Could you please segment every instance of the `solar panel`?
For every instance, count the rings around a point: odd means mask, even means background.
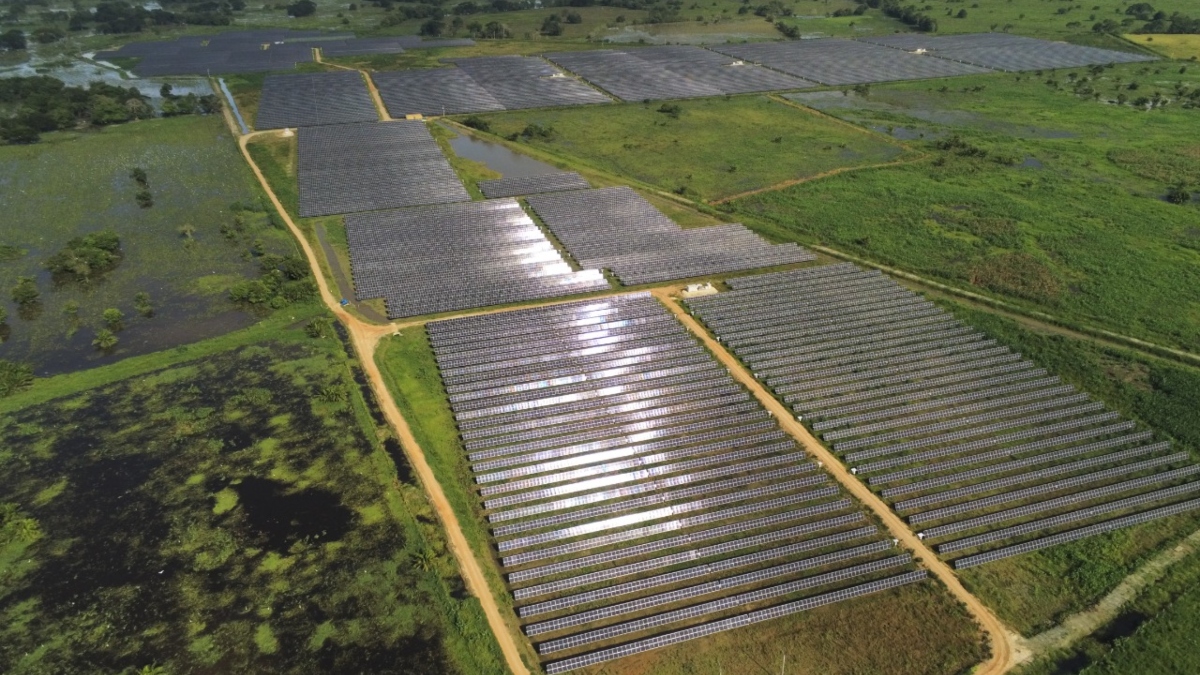
[[[872,488],[883,488],[881,494],[915,526],[935,525],[920,533],[930,539],[962,532],[974,532],[950,551],[1052,529],[1159,499],[1129,493],[1172,495],[1159,488],[1200,472],[1185,452],[1170,453],[1167,442],[1149,443],[1151,433],[1134,431],[1135,425],[992,340],[987,340],[943,310],[879,274],[842,264],[733,279],[728,292],[687,301],[688,306],[713,333],[842,457]],[[739,45],[730,49],[791,50],[801,54],[811,46]],[[1116,498],[1116,504],[1092,504],[1073,514],[1054,513],[1066,507]],[[1041,517],[1036,523],[995,528],[1028,517]]]
[[[356,72],[340,71],[338,72],[271,75],[265,78],[261,94],[255,126],[260,129],[313,126],[378,121],[378,113],[361,74]]]
[[[1143,523],[1195,510],[1200,507],[1200,499],[1184,502],[1066,532],[979,554],[968,556],[955,560],[954,564],[957,569],[972,567],[1021,554]]]
[[[717,51],[753,63],[758,63],[779,71],[826,85],[846,85],[901,80],[924,79],[992,72],[984,67],[943,59],[914,54],[864,42],[827,38],[811,40],[718,45],[713,48]]]
[[[1157,59],[1147,55],[1103,49],[1061,42],[1053,42],[1004,33],[987,33],[949,36],[933,36],[914,34],[903,34],[866,38],[860,40],[910,52],[920,51],[934,57],[1010,72],[1151,61]]]
[[[298,160],[299,212],[302,217],[308,217],[469,200],[469,195],[423,123],[418,121],[348,124],[301,128],[298,134],[299,144]]]
[[[573,172],[563,172],[528,176],[508,177],[495,180],[481,181],[477,184],[485,197],[494,198],[554,192],[591,189],[589,184],[580,174]]]
[[[927,578],[924,569],[820,595],[766,608],[617,646],[546,664],[546,672],[553,675],[682,642],[742,627],[845,600],[917,582]]]

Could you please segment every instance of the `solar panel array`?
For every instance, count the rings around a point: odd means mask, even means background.
[[[291,70],[297,63],[313,62],[313,48],[321,48],[324,56],[399,53],[406,49],[467,45],[474,44],[470,39],[424,41],[415,36],[357,39],[353,34],[279,29],[263,29],[248,31],[230,31],[208,36],[186,36],[168,41],[137,42],[125,45],[118,49],[98,52],[96,56],[100,60],[115,58],[141,58],[132,71],[140,76],[199,75]]]
[[[361,74],[357,72],[341,71],[337,72],[277,75],[267,76],[264,81],[255,125],[257,129],[268,129],[374,121],[378,120],[378,113]]]
[[[458,67],[373,73],[373,77],[384,103],[393,116],[400,117],[410,114],[435,115],[522,109],[528,108],[608,103],[610,99],[582,82],[570,77],[540,58],[517,56],[459,58],[451,61]]]
[[[699,97],[777,90],[800,89],[815,86],[811,82],[755,65],[747,64],[713,51],[691,46],[663,46],[625,50],[601,50],[547,54],[547,58],[622,99],[628,101]]]
[[[470,46],[474,44],[473,40],[465,38],[457,38],[433,40],[423,40],[418,36],[392,36],[388,37],[360,38],[355,39],[323,41],[319,46],[323,57],[332,58],[347,56],[402,53],[407,49]]]
[[[298,155],[299,215],[309,217],[451,202],[467,201],[471,198],[422,121],[396,121],[337,125],[301,128],[298,133]]]
[[[427,330],[524,630],[548,659],[547,672],[565,671],[918,580],[924,575],[839,490],[668,311],[647,293],[429,323]]]
[[[986,33],[950,36],[931,36],[919,34],[899,34],[861,39],[862,41],[908,51],[923,50],[936,57],[1008,72],[1151,61],[1156,59],[1150,56],[1059,42],[1053,42],[1003,33]]]
[[[840,264],[729,280],[730,292],[688,300],[688,305],[745,364],[916,530],[943,555],[969,554],[954,560],[957,567],[967,567],[1196,508],[1200,503],[1200,465],[1112,411],[876,271]]]
[[[421,208],[348,215],[345,221],[357,298],[385,298],[389,319],[605,290],[610,286],[598,270],[575,271],[561,257],[556,249],[514,199],[501,199]]]
[[[225,32],[209,36],[184,36],[171,41],[137,42],[125,45],[119,49],[97,53],[97,59],[122,58],[141,58],[140,62],[131,70],[139,76],[190,75],[254,72],[293,69],[296,63],[313,61],[312,48],[324,38],[352,39],[354,35],[279,29]]]
[[[719,52],[808,80],[827,85],[846,85],[878,82],[946,77],[991,72],[983,67],[891,49],[880,45],[859,41],[829,38],[811,40],[721,45],[712,48]]]
[[[703,276],[756,268],[811,261],[816,257],[794,244],[772,245],[740,224],[729,224],[704,228],[682,229],[628,186],[529,196],[528,203],[579,264],[591,268],[609,268],[625,285],[632,285]]]
[[[590,185],[582,176],[574,172],[556,173],[503,178],[496,180],[481,181],[477,184],[485,197],[494,198],[543,193],[590,189]]]

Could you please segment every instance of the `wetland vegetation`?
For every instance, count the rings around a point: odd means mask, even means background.
[[[141,358],[142,370],[92,388],[86,383],[51,400],[5,411],[0,419],[0,633],[0,670],[11,673],[126,673],[152,664],[172,673],[221,671],[444,673],[500,672],[501,661],[476,601],[467,596],[434,516],[411,477],[372,400],[363,396],[355,366],[332,331],[304,329],[327,318],[314,306],[297,306],[301,319],[265,340],[250,332],[205,358],[157,368],[155,359]]]

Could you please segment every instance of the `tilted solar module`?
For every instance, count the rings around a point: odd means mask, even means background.
[[[687,300],[690,309],[788,405],[876,490],[926,538],[938,539],[960,533],[970,535],[939,548],[944,552],[1000,546],[962,559],[958,566],[972,566],[1156,517],[1122,517],[1098,527],[1087,524],[1105,515],[1162,506],[1199,490],[1200,468],[1186,452],[1171,452],[1169,442],[1151,442],[1152,436],[1022,357],[969,329],[940,308],[875,272],[841,264],[733,279],[728,292]],[[995,37],[985,41],[1020,48],[1025,38]],[[910,46],[916,37],[880,37],[880,41]],[[944,38],[948,44],[973,42],[974,38]],[[1068,525],[1084,526],[1062,535],[1052,533]],[[1022,544],[1020,539],[1047,534]]]
[[[840,492],[758,403],[746,395],[679,321],[646,292],[430,323],[427,331],[451,400],[451,409],[470,447],[469,461],[501,561],[522,618],[539,617],[527,634],[552,634],[539,651],[559,653],[599,641],[626,639],[652,627],[681,627],[698,619],[719,625],[733,614],[800,596],[810,596],[782,614],[857,595],[881,576],[914,567]],[[652,607],[670,610],[650,617],[632,617]],[[677,604],[695,599],[702,601],[681,610]]]
[[[265,78],[255,123],[256,129],[268,129],[377,121],[380,117],[360,72],[339,72],[272,75]]]

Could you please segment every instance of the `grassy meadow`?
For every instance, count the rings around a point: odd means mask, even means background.
[[[55,399],[14,408],[10,398],[0,420],[0,670],[9,673],[257,672],[491,673],[504,669],[477,602],[467,595],[434,515],[411,476],[353,362],[328,324],[318,339],[304,329],[311,322],[329,321],[315,304],[295,307],[291,325],[275,327],[267,337],[253,330],[227,336],[218,351],[197,350],[194,360],[173,362],[174,351],[53,380]],[[97,383],[91,373],[120,368],[123,378]],[[27,401],[46,381],[23,395]]]
[[[0,226],[0,243],[17,251],[0,262],[0,303],[9,314],[0,358],[31,363],[39,374],[65,372],[206,338],[251,323],[254,317],[238,310],[227,298],[231,285],[258,274],[249,251],[256,240],[267,252],[290,253],[295,247],[285,232],[272,226],[260,200],[260,194],[219,116],[190,116],[137,122],[86,132],[55,132],[34,146],[0,146],[0,206],[6,214]],[[85,284],[56,278],[42,265],[73,238],[112,228],[120,237],[123,257],[116,269]],[[115,350],[99,352],[90,345],[96,331],[104,327],[103,310],[115,307],[126,315]],[[36,278],[39,301],[21,310],[11,301],[10,292],[22,275]],[[135,166],[145,169],[153,205],[143,209],[135,199],[139,188],[130,175]],[[135,294],[148,292],[154,316],[144,317],[135,308]],[[227,230],[240,216],[243,231],[231,238]]]
[[[930,155],[916,164],[849,173],[737,200],[730,214],[777,238],[823,244],[1053,314],[1061,318],[1192,350],[1200,348],[1200,234],[1197,204],[1169,204],[1164,197],[1175,183],[1200,183],[1200,149],[1189,130],[1200,129],[1200,115],[1176,102],[1149,111],[1131,105],[1136,96],[1173,98],[1200,85],[1200,69],[1168,62],[1100,69],[1098,73],[1084,69],[873,86],[866,97],[838,92],[792,95],[793,99],[863,126],[911,140]],[[1131,102],[1117,106],[1118,96]]]
[[[829,674],[874,673],[904,674],[962,673],[985,656],[978,631],[968,616],[938,584],[929,582],[822,608],[748,628],[598,666],[582,671],[599,675],[628,675],[647,673],[666,675],[737,672],[747,663],[769,668],[785,654],[797,672]],[[392,394],[413,431],[457,515],[476,556],[493,562],[483,567],[503,607],[516,625],[510,599],[499,570],[499,561],[487,533],[475,486],[425,331],[417,326],[382,341],[376,357]],[[872,616],[904,617],[885,626],[871,621]],[[871,650],[854,649],[865,639],[878,647]]]
[[[494,134],[504,137],[513,136],[538,150],[575,159],[588,166],[702,200],[718,199],[787,181],[810,177],[835,169],[894,161],[911,156],[902,145],[894,141],[761,96],[740,96],[683,101],[621,104],[567,109],[523,111],[483,116]],[[529,124],[551,129],[550,138],[527,138],[521,135]]]
[[[1129,41],[1159,53],[1169,58],[1181,60],[1195,60],[1200,59],[1200,35],[1176,34],[1164,34],[1136,35],[1130,34],[1123,36]]]

